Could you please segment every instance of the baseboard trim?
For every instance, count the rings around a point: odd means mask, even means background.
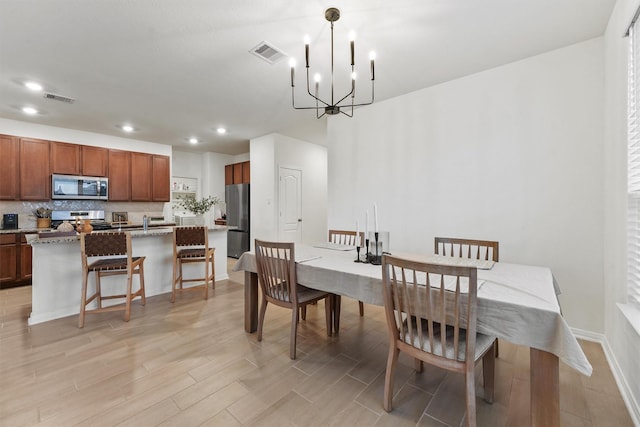
[[[627,409],[635,425],[640,427],[640,407],[634,399],[627,382],[608,342],[605,335],[575,328],[571,328],[574,335],[578,338],[598,343],[602,346],[605,357],[610,368]]]

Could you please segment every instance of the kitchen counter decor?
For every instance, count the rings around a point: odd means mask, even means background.
[[[219,198],[215,196],[210,196],[197,200],[196,198],[188,197],[179,200],[178,203],[180,206],[193,213],[197,215],[202,215],[209,211],[211,207],[222,202]]]
[[[219,198],[215,196],[210,196],[198,200],[194,197],[186,197],[179,200],[178,204],[182,207],[196,215],[195,221],[196,225],[201,226],[205,226],[204,214],[209,211],[211,207],[221,202]]]
[[[36,217],[36,223],[38,229],[47,229],[51,227],[51,209],[40,207],[33,211],[33,213]]]

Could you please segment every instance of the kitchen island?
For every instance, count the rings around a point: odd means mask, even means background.
[[[45,238],[34,234],[29,236],[27,241],[33,248],[32,293],[32,309],[28,322],[31,325],[79,313],[82,284],[82,272],[79,236],[49,236]],[[165,294],[170,299],[172,270],[173,244],[172,236],[173,227],[152,227],[146,231],[140,230],[130,231],[132,238],[132,256],[145,256],[144,269],[146,296]],[[227,226],[211,226],[209,230],[209,246],[215,248],[215,281],[228,279],[227,266]],[[109,291],[111,284],[122,287],[127,278],[120,275],[101,279],[102,288]],[[91,273],[88,286],[93,286],[95,282]],[[137,287],[137,278],[134,278],[134,287]],[[191,274],[185,269],[186,275]]]

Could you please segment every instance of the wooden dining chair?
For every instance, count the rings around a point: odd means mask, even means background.
[[[478,240],[458,238],[435,237],[434,242],[434,247],[435,254],[440,254],[446,256],[484,260],[492,260],[499,263],[499,241]],[[498,340],[496,340],[495,349],[495,356],[499,358],[499,347]]]
[[[499,242],[495,241],[477,240],[457,238],[435,237],[434,242],[434,248],[435,254],[439,254],[448,256],[484,260],[488,260],[499,261]]]
[[[356,246],[357,242],[356,235],[357,235],[356,231],[344,230],[339,230],[331,229],[328,231],[329,235],[329,242],[342,245],[352,246]],[[358,301],[359,305],[359,313],[361,317],[364,316],[364,305],[362,301]],[[365,241],[364,232],[360,232],[360,241],[363,245]],[[336,302],[336,311],[338,311],[340,306],[340,296],[337,296],[338,300]],[[337,326],[339,327],[339,322]]]
[[[209,282],[215,287],[215,266],[214,262],[215,248],[209,247],[208,240],[208,227],[202,226],[182,226],[180,227],[174,227],[173,236],[173,265],[172,288],[171,303],[175,302],[176,293],[184,291],[194,291],[203,290],[204,300],[208,299]],[[203,271],[201,277],[184,278],[183,264],[203,263]],[[187,287],[182,286],[186,282],[201,282],[201,284]]]
[[[325,299],[325,308],[327,335],[332,336],[332,315],[331,298],[332,294],[326,292],[308,288],[297,283],[294,243],[282,242],[269,242],[256,239],[255,246],[258,280],[262,293],[262,299],[258,321],[258,341],[262,341],[265,314],[268,302],[292,310],[290,342],[290,359],[296,359],[296,345],[298,321],[298,309],[314,302]]]
[[[102,232],[89,234],[80,233],[81,255],[83,275],[80,313],[79,318],[79,327],[84,328],[85,314],[115,311],[124,311],[124,320],[129,322],[131,313],[131,303],[135,298],[140,297],[143,306],[146,302],[144,280],[144,263],[145,257],[133,257],[131,247],[131,236],[129,232],[121,233]],[[124,293],[104,295],[101,288],[101,277],[113,275],[127,275],[126,289]],[[88,284],[90,272],[95,274],[95,291],[92,295],[88,296]],[[112,299],[124,299],[124,304],[114,305],[103,307],[103,301]],[[133,274],[139,275],[139,287],[137,291],[133,291]],[[87,306],[95,300],[98,308],[87,309]]]
[[[476,426],[475,364],[482,359],[483,371],[484,398],[489,404],[493,401],[495,364],[494,351],[495,337],[477,332],[477,269],[470,267],[435,265],[384,255],[382,259],[385,310],[390,344],[385,379],[383,407],[387,412],[392,410],[394,375],[400,350],[415,358],[417,372],[421,372],[425,362],[443,369],[464,374],[467,418],[467,426]]]

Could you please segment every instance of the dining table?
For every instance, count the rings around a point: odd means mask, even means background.
[[[532,426],[560,426],[559,360],[588,377],[592,372],[592,367],[562,314],[558,298],[560,290],[550,269],[546,267],[452,257],[446,257],[441,255],[402,253],[393,251],[395,256],[431,263],[476,266],[479,285],[477,296],[477,328],[479,332],[530,348],[530,414]],[[298,283],[307,287],[353,298],[366,303],[382,306],[384,302],[381,266],[355,261],[357,257],[355,248],[332,244],[305,245],[295,244],[296,271]],[[246,332],[252,333],[257,330],[258,308],[258,280],[255,252],[244,252],[233,267],[233,271],[244,271],[245,315],[244,323]]]

